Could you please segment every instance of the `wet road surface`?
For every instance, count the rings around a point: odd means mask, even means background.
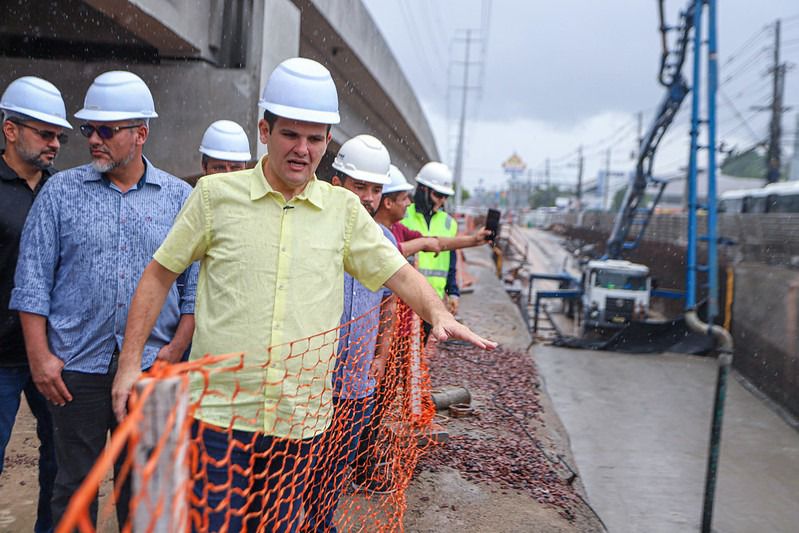
[[[566,349],[536,344],[533,353],[553,404],[569,435],[574,456],[589,498],[611,532],[655,532],[698,531],[701,520],[708,443],[717,369],[715,359],[672,354],[638,355]],[[741,385],[734,371],[729,378],[713,527],[718,532],[799,532],[799,434],[760,398]],[[530,241],[528,256],[536,271],[560,271],[568,254],[559,245],[559,237],[539,230],[517,228]]]
[[[575,458],[590,500],[612,532],[697,530],[700,524],[708,441],[716,373],[715,359],[678,355],[635,355],[535,346],[534,355],[555,407],[569,434]],[[720,532],[795,531],[799,528],[799,434],[734,378],[729,381],[713,528]]]

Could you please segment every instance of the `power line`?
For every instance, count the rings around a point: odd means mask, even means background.
[[[731,99],[727,95],[723,88],[720,87],[718,93],[726,102],[738,118],[743,126],[744,125],[754,141],[758,142],[762,141],[754,131],[738,110]]]
[[[771,84],[771,80],[766,77],[762,77],[753,83],[743,88],[739,91],[731,96],[735,99],[743,97],[745,95],[752,95],[761,93],[765,89],[770,89]]]
[[[442,25],[437,32],[436,26],[433,22],[433,17],[431,13],[430,2],[423,1],[421,4],[425,12],[429,16],[422,15],[422,19],[425,21],[425,25],[430,32],[427,32],[433,49],[439,60],[439,65],[447,65],[448,61],[442,57],[441,50],[446,50],[447,47],[446,38],[445,39]]]
[[[768,38],[767,33],[770,29],[770,25],[764,25],[761,29],[751,36],[732,53],[731,53],[721,66],[723,69],[742,57],[740,54],[744,54],[751,51],[751,46],[761,35],[765,38]]]
[[[430,75],[428,79],[434,86],[435,92],[442,95],[441,85],[436,81],[440,72],[430,62],[429,56],[426,52],[426,47],[421,39],[415,23],[412,19],[412,15],[409,7],[405,1],[400,1],[399,4],[402,15],[409,30],[414,35],[412,37],[416,44],[413,48],[420,61],[425,64]],[[419,47],[425,48],[425,50],[420,50]]]
[[[757,64],[759,57],[765,53],[770,51],[772,49],[769,47],[762,47],[746,62],[739,66],[737,70],[734,71],[734,73],[728,75],[720,82],[719,87],[723,86],[733,81],[737,77],[743,73],[749,70],[752,66]]]
[[[739,130],[750,122],[754,118],[760,116],[760,111],[755,110],[751,113],[735,126],[729,129],[719,136],[720,139],[724,139],[729,136],[733,133]],[[763,137],[760,137],[759,143],[763,141]]]

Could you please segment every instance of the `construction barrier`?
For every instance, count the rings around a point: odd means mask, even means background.
[[[134,387],[127,416],[111,437],[106,450],[71,501],[57,531],[112,531],[120,515],[120,531],[329,531],[333,524],[341,531],[402,531],[406,491],[420,456],[435,440],[428,437],[435,409],[430,399],[430,382],[424,356],[421,320],[399,301],[396,312],[383,320],[392,320],[384,374],[366,400],[357,398],[373,389],[366,376],[373,356],[368,341],[382,324],[378,308],[337,329],[266,349],[261,358],[243,354],[209,355],[193,361],[171,365],[157,363]],[[130,483],[131,496],[127,507],[121,499],[123,484]],[[116,462],[119,472],[114,489],[110,482]],[[101,496],[96,519],[92,508],[99,492]],[[333,398],[335,380],[339,382],[339,398]],[[342,355],[340,345],[349,345],[349,351]]]

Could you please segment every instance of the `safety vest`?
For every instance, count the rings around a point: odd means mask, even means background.
[[[457,221],[444,211],[439,210],[432,216],[429,227],[422,213],[417,213],[413,204],[407,208],[405,216],[401,223],[409,229],[417,231],[428,237],[456,237],[458,230]],[[437,255],[431,252],[418,252],[418,268],[442,299],[444,295],[450,262],[450,251],[444,251]]]

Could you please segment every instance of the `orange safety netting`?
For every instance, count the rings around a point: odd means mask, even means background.
[[[435,409],[430,398],[430,383],[423,355],[421,320],[400,301],[394,313],[380,320],[377,308],[337,329],[267,350],[261,362],[243,354],[220,355],[173,365],[157,363],[136,385],[129,404],[129,414],[112,436],[106,450],[71,501],[57,531],[103,531],[112,528],[120,514],[121,531],[329,531],[334,526],[341,531],[402,531],[406,491],[420,456],[433,441],[429,434]],[[367,399],[356,398],[369,390],[365,383],[348,392],[347,383],[356,373],[343,375],[340,399],[332,396],[336,374],[342,379],[341,358],[369,365],[373,355],[367,345],[382,323],[388,335],[385,373]],[[131,495],[128,506],[119,501],[123,483],[130,483]],[[122,464],[114,490],[109,483],[116,461]],[[102,495],[96,524],[91,507],[99,491]],[[336,345],[350,345],[346,357],[336,358]],[[220,413],[228,413],[228,424],[220,424]],[[277,401],[272,400],[268,391],[280,390]],[[260,425],[264,431],[247,431],[252,425]],[[363,424],[370,409],[369,423]]]

